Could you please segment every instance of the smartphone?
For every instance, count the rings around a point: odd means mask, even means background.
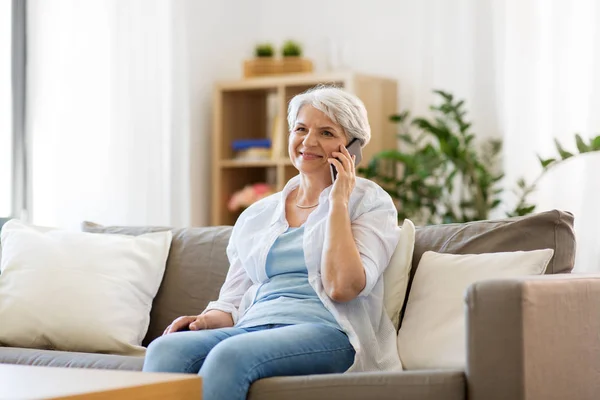
[[[354,138],[346,147],[350,155],[355,155],[355,167],[359,164],[362,158],[362,152],[360,142],[357,138]],[[334,182],[337,176],[337,170],[334,165],[330,165],[332,183]]]

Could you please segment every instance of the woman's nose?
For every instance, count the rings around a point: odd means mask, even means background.
[[[317,141],[317,135],[315,131],[309,130],[309,131],[305,136],[303,140],[303,144],[307,146],[312,146],[316,145]]]

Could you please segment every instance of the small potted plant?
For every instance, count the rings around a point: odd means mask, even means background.
[[[282,48],[282,56],[285,57],[301,57],[302,55],[302,48],[300,44],[299,43],[292,40],[287,40],[284,44]]]
[[[255,45],[254,52],[255,58],[244,61],[244,75],[246,78],[258,76],[275,74],[279,69],[279,61],[274,58],[275,52],[272,43],[260,43]]]
[[[313,68],[312,61],[302,58],[303,50],[301,44],[293,40],[288,40],[283,43],[282,50],[281,49],[282,57],[281,73],[287,74],[288,73],[293,73],[312,72]]]
[[[287,40],[284,44],[281,51],[282,58],[274,58],[275,52],[273,46],[269,43],[260,43],[255,46],[254,51],[255,58],[244,61],[244,76],[248,78],[271,75],[298,73],[308,73],[313,71],[313,66],[311,61],[302,57],[302,47],[298,42],[291,40]]]
[[[255,47],[255,57],[259,58],[268,57],[273,57],[274,53],[274,51],[273,46],[269,43],[260,43],[262,44],[257,44]]]

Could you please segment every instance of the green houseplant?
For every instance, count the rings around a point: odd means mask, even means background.
[[[283,44],[282,51],[282,56],[285,57],[301,57],[302,55],[302,46],[297,42],[292,40],[288,40]]]
[[[406,151],[388,150],[376,154],[366,167],[358,169],[360,174],[379,183],[397,203],[399,220],[410,218],[422,224],[452,223],[488,219],[491,211],[500,205],[503,189],[500,185],[503,175],[499,161],[501,141],[493,139],[479,142],[471,131],[471,123],[467,120],[463,100],[457,100],[448,92],[437,90],[433,92],[441,98],[440,104],[431,106],[432,116],[428,118],[418,117],[412,119],[408,111],[391,116],[391,120],[399,125],[400,133],[398,137]],[[560,158],[540,159],[542,170],[540,176],[529,185],[523,178],[517,181],[518,200],[514,210],[508,212],[508,216],[525,215],[534,211],[535,207],[527,201],[527,196],[533,192],[541,176],[549,169],[568,158],[577,154],[566,151],[556,140],[556,145]],[[578,153],[600,150],[600,135],[586,144],[580,136],[576,135]]]
[[[264,57],[273,57],[274,53],[274,50],[272,44],[268,43],[263,43],[261,44],[257,44],[255,47],[255,56],[259,58]]]
[[[575,134],[575,143],[577,150],[573,152],[569,152],[563,147],[559,141],[555,139],[555,146],[558,154],[554,157],[545,159],[537,155],[542,169],[537,178],[528,184],[524,179],[519,179],[517,183],[518,188],[516,192],[518,196],[518,200],[514,210],[507,215],[510,216],[517,216],[529,214],[535,210],[536,206],[528,202],[527,197],[534,192],[539,181],[547,172],[564,162],[564,161],[577,155],[591,152],[600,151],[600,135],[592,138],[587,142],[578,134]]]
[[[399,208],[399,219],[410,218],[419,223],[447,223],[486,219],[490,211],[499,205],[501,190],[496,186],[503,176],[497,170],[497,159],[501,149],[501,142],[497,140],[490,140],[476,147],[474,134],[470,132],[471,123],[465,120],[464,101],[454,99],[452,94],[439,90],[433,92],[441,98],[441,104],[430,107],[433,113],[431,119],[419,117],[411,118],[408,111],[392,116],[391,120],[399,124],[400,130],[399,138],[409,151],[388,150],[377,154],[369,163],[367,167],[358,170],[365,177],[376,180],[397,201]]]

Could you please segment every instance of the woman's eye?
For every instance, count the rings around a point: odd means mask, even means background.
[[[323,131],[323,133],[321,133],[325,136],[334,136],[331,132],[327,131]]]
[[[298,132],[303,131],[306,129],[302,127],[297,127],[296,130]]]

